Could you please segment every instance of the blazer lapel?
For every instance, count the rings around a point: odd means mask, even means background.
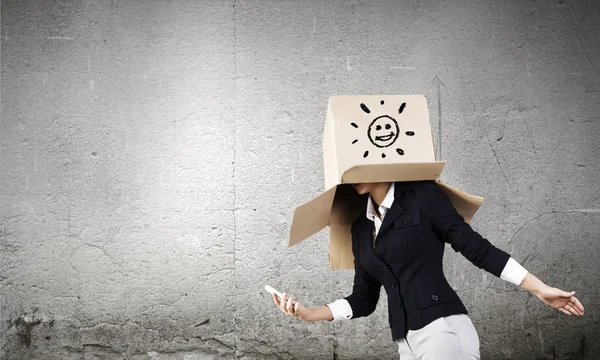
[[[389,229],[393,223],[396,218],[405,210],[399,203],[398,199],[395,198],[391,208],[387,211],[380,228],[375,241],[377,243],[385,234]]]
[[[377,235],[375,243],[377,243],[382,238],[392,225],[397,218],[404,212],[405,208],[400,205],[402,192],[414,187],[414,182],[409,181],[405,182],[395,182],[394,200],[391,207],[386,213],[381,226]]]
[[[361,252],[367,256],[362,260],[365,266],[370,266],[367,264],[371,264],[375,263],[380,265],[384,265],[383,260],[376,255],[373,245],[373,237],[374,223],[367,218],[363,212],[361,219],[359,221],[359,243],[358,245]]]

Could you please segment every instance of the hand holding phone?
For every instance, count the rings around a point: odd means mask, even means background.
[[[268,285],[264,285],[266,286],[264,287],[266,291],[277,296],[279,296],[278,297],[280,301],[283,297],[282,293],[281,293],[274,288]],[[294,299],[292,302],[293,306],[296,302]]]
[[[285,293],[286,296],[284,300],[284,294],[283,294],[274,288],[268,285],[265,285],[265,290],[271,294],[272,294],[273,300],[276,305],[285,315],[292,316],[300,320],[305,321],[314,321],[318,318],[315,318],[315,314],[312,308],[307,308],[299,301],[294,300],[294,296],[290,294],[289,298]],[[288,303],[290,299],[292,299],[290,308],[288,307]]]

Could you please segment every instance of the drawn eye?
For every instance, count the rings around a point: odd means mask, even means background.
[[[386,124],[385,127],[386,130],[388,130],[392,127],[391,126],[390,124]]]
[[[377,131],[381,130],[381,125],[377,125],[376,128]]]

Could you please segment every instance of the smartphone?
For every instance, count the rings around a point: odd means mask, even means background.
[[[265,285],[265,290],[270,293],[273,294],[274,294],[279,297],[280,301],[283,296],[281,293],[274,288],[268,285]],[[295,299],[293,302],[292,300],[292,304],[294,304],[296,303]]]

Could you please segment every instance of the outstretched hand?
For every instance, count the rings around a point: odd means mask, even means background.
[[[581,303],[574,295],[576,291],[566,292],[558,288],[550,287],[545,287],[536,294],[539,299],[550,306],[559,310],[568,315],[575,315],[580,316],[584,314],[584,309]]]

